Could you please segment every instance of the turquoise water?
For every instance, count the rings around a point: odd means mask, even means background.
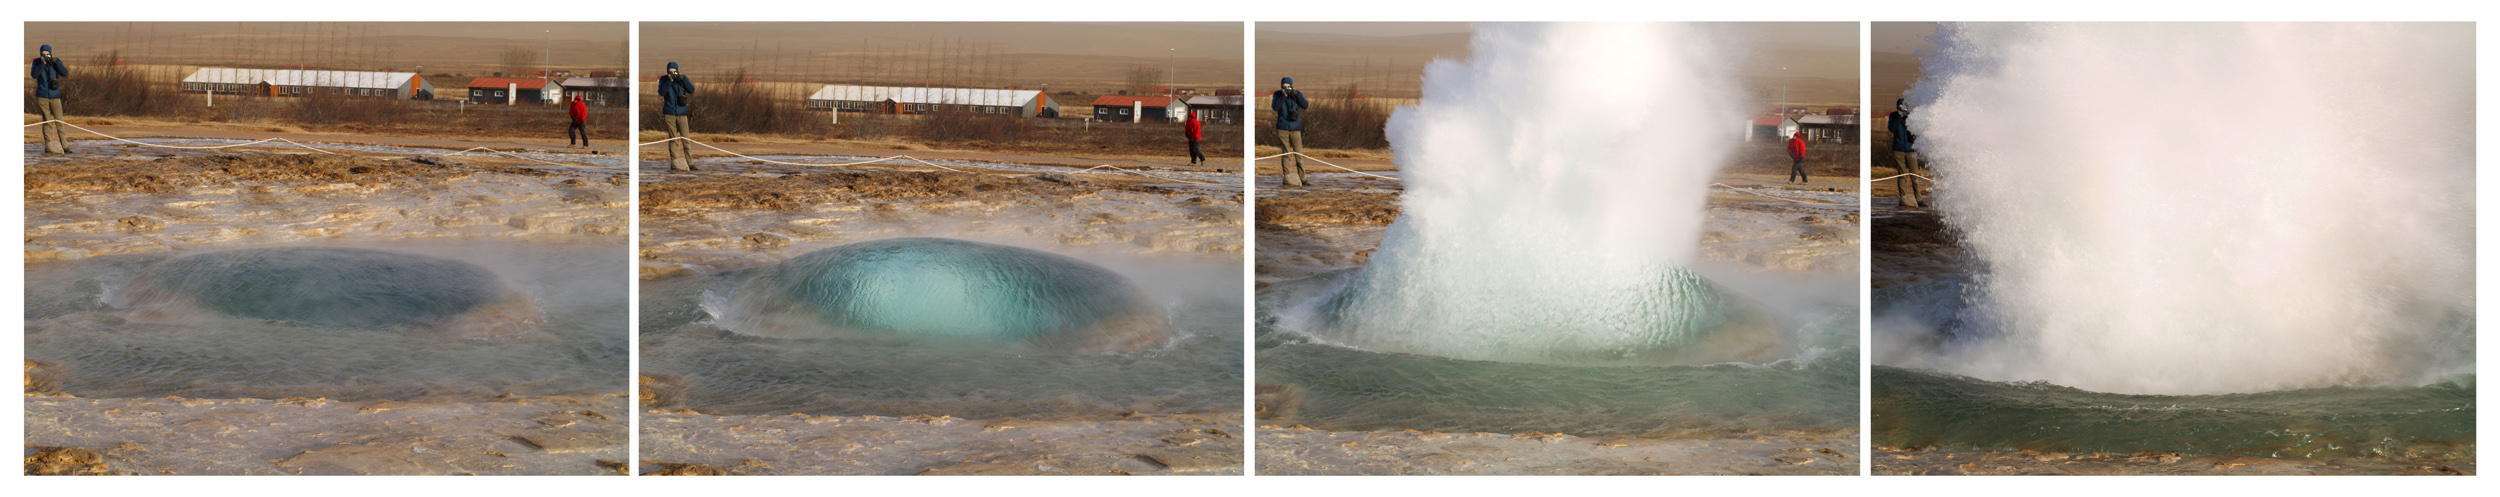
[[[205,252],[174,258],[149,266],[122,292],[150,294],[190,302],[232,316],[338,328],[380,328],[424,320],[450,318],[504,297],[511,291],[498,275],[481,266],[456,260],[389,251],[338,247],[274,247]]]
[[[1131,281],[1103,268],[1069,257],[1019,247],[937,238],[902,238],[850,244],[814,251],[763,269],[738,292],[725,315],[730,328],[753,335],[787,337],[896,334],[1061,344],[1094,343],[1089,334],[1120,333],[1151,335],[1146,342],[1166,335],[1162,315]]]
[[[1640,365],[1617,361],[1563,362],[1506,362],[1456,359],[1426,355],[1378,352],[1340,345],[1280,326],[1275,310],[1292,308],[1315,293],[1304,285],[1324,284],[1333,277],[1325,275],[1263,288],[1258,297],[1258,379],[1261,385],[1290,387],[1297,403],[1262,423],[1299,424],[1330,430],[1417,430],[1455,432],[1557,432],[1577,435],[1700,436],[1759,430],[1834,429],[1856,427],[1858,416],[1857,307],[1835,291],[1827,299],[1787,300],[1768,306],[1780,334],[1795,342],[1793,355],[1757,362],[1727,362],[1703,365]]]
[[[459,261],[491,272],[533,300],[544,322],[521,332],[496,337],[448,340],[411,336],[404,325],[384,325],[355,319],[319,323],[239,317],[195,316],[164,323],[134,322],[106,302],[107,288],[121,288],[148,266],[192,254],[172,253],[113,256],[27,266],[26,358],[55,365],[61,390],[89,397],[148,397],[172,395],[212,398],[328,397],[337,401],[622,392],[627,386],[628,273],[622,244],[399,243],[365,247]],[[377,281],[375,287],[404,286]]]
[[[1240,412],[1242,378],[1240,265],[1232,263],[1130,261],[1117,266],[1167,319],[1174,336],[1169,343],[1137,350],[1109,352],[1061,352],[1019,341],[893,333],[855,333],[779,338],[739,333],[721,325],[711,309],[728,308],[757,279],[770,277],[771,268],[736,270],[643,284],[641,334],[643,373],[681,378],[687,386],[678,406],[715,414],[942,415],[970,418],[1009,417],[1044,418],[1098,417],[1132,412]]]

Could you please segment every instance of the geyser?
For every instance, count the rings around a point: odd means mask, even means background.
[[[1761,358],[1776,340],[1767,319],[1686,268],[1698,244],[1708,182],[1740,143],[1733,130],[1744,114],[1735,51],[1721,27],[1651,24],[1478,25],[1468,61],[1437,60],[1426,68],[1420,104],[1398,109],[1387,130],[1405,183],[1402,212],[1369,262],[1322,295],[1279,312],[1279,326],[1331,342],[1369,349],[1469,359],[1537,362],[1607,360],[1707,362]]]
[[[135,322],[178,322],[210,316],[276,321],[309,326],[357,329],[406,328],[413,336],[450,339],[506,334],[531,328],[543,319],[531,299],[486,268],[466,262],[390,251],[332,247],[278,247],[218,251],[178,257],[148,266],[106,300]]]
[[[1939,172],[1939,211],[1983,266],[1939,340],[1909,338],[1928,331],[1917,325],[1878,327],[1904,346],[1877,354],[1893,365],[1934,368],[1997,381],[2042,381],[2102,392],[2173,395],[2254,392],[2347,385],[2420,384],[2473,370],[2475,30],[2471,24],[2323,24],[1970,24],[1939,27],[1911,95],[1921,155]]]
[[[1128,280],[1109,270],[1069,257],[1023,248],[938,238],[905,238],[850,244],[811,252],[770,267],[739,290],[721,317],[722,327],[740,333],[770,337],[815,338],[845,335],[906,335],[1031,344],[1048,351],[1085,352],[1137,349],[1165,344],[1172,334],[1163,311]]]

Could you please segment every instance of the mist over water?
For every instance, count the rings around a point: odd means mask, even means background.
[[[1734,319],[1715,287],[1687,269],[1700,236],[1708,182],[1738,145],[1734,128],[1744,114],[1737,51],[1724,27],[1654,24],[1479,25],[1467,60],[1438,60],[1426,67],[1421,104],[1398,109],[1387,129],[1404,182],[1403,213],[1388,230],[1376,255],[1333,294],[1280,311],[1281,325],[1327,341],[1369,349],[1467,359],[1539,362],[1623,358],[1688,343]]]
[[[1878,313],[1876,360],[1881,364],[1942,370],[1995,381],[2041,381],[2102,393],[2197,395],[2376,385],[2421,385],[2472,373],[2474,345],[2474,33],[2471,24],[1971,24],[1941,26],[1911,96],[1920,155],[1938,172],[1937,209],[1985,268],[1962,288],[1906,291],[1960,295]]]

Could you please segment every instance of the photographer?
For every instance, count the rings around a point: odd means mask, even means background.
[[[686,98],[694,94],[694,89],[687,77],[680,72],[678,62],[668,62],[667,73],[658,82],[657,89],[663,100],[662,109],[664,126],[669,137],[676,140],[669,141],[668,148],[672,171],[696,171],[691,162],[691,147],[684,139],[689,133],[687,121],[689,113]]]
[[[68,72],[64,63],[54,56],[50,45],[42,45],[39,51],[39,57],[33,60],[30,73],[36,83],[35,96],[41,118],[46,121],[41,127],[41,133],[45,143],[46,155],[56,155],[70,153],[66,147],[65,128],[60,120],[64,118],[61,81],[67,77]]]
[[[1304,187],[1308,185],[1305,179],[1300,153],[1302,149],[1302,113],[1309,108],[1309,101],[1294,87],[1292,78],[1286,77],[1281,80],[1281,89],[1271,94],[1271,108],[1276,114],[1276,128],[1279,145],[1287,155],[1279,158],[1283,175],[1282,186]]]

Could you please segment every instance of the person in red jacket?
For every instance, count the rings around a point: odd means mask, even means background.
[[[1185,123],[1184,129],[1188,140],[1191,159],[1190,166],[1197,166],[1204,165],[1206,158],[1201,152],[1200,143],[1202,139],[1203,127],[1197,112],[1191,112]]]
[[[1806,157],[1806,145],[1803,132],[1796,132],[1787,143],[1787,150],[1792,159],[1792,174],[1791,179],[1803,184],[1808,181],[1802,165]]]
[[[580,146],[585,147],[589,146],[586,124],[588,115],[585,100],[581,95],[575,95],[569,106],[569,114],[571,118],[571,123],[568,129],[568,145],[572,145],[577,139]]]

